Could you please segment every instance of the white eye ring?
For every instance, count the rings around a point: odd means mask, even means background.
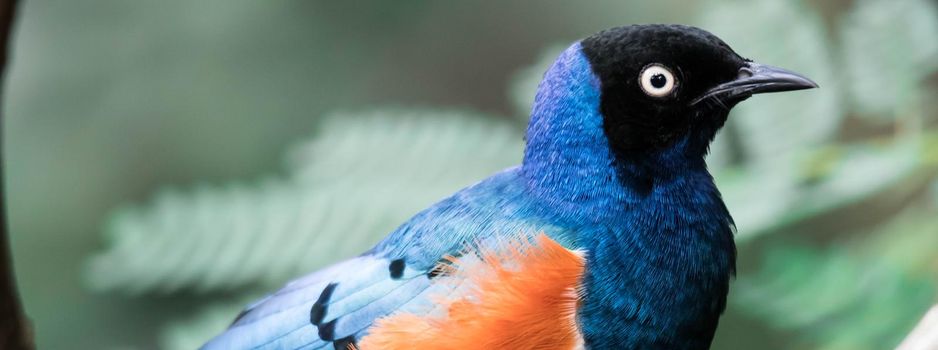
[[[676,77],[670,69],[660,64],[654,63],[646,66],[639,75],[639,84],[644,92],[649,96],[659,98],[667,96],[673,93],[678,84]]]

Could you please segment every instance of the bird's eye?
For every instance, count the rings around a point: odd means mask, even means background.
[[[649,96],[658,98],[667,96],[673,93],[676,88],[678,83],[674,74],[670,69],[660,64],[654,63],[646,66],[639,75],[639,84],[644,92]]]

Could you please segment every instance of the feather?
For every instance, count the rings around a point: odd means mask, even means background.
[[[374,328],[360,343],[360,350],[385,349],[437,349],[441,350],[478,348],[483,349],[571,349],[582,347],[582,339],[577,328],[575,318],[579,286],[585,262],[582,254],[567,249],[542,233],[532,241],[524,239],[511,242],[500,250],[482,249],[478,254],[479,258],[472,254],[465,254],[465,258],[452,258],[449,264],[441,265],[440,269],[449,271],[452,275],[437,282],[468,281],[472,286],[467,292],[442,297],[436,302],[447,310],[443,315],[421,315],[403,312],[378,320]]]

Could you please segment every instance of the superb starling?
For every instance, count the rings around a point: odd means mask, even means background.
[[[228,330],[205,345],[206,349],[651,349],[708,349],[726,303],[730,279],[735,273],[734,223],[704,162],[710,143],[726,121],[730,108],[754,94],[818,87],[802,75],[742,58],[720,39],[701,29],[680,25],[631,25],[606,30],[570,45],[545,74],[537,92],[527,132],[523,162],[464,189],[418,213],[367,252],[297,280],[245,309]]]

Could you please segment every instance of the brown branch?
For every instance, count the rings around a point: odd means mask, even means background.
[[[19,296],[17,292],[8,237],[9,237],[3,176],[3,163],[2,114],[3,106],[0,102],[0,349],[34,349],[30,327],[19,300]],[[11,31],[14,20],[17,0],[0,0],[0,82],[4,79]],[[0,98],[4,89],[0,86]]]

